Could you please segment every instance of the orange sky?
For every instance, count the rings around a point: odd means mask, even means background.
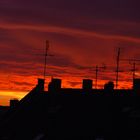
[[[45,41],[49,40],[50,44],[49,53],[55,55],[52,57],[47,57],[47,79],[46,88],[51,76],[63,79],[63,87],[76,87],[81,88],[82,78],[91,78],[95,81],[95,65],[102,66],[104,63],[108,68],[99,72],[98,83],[99,84],[98,88],[102,88],[105,82],[110,81],[115,81],[115,70],[116,64],[117,48],[121,47],[121,58],[133,58],[140,59],[140,17],[138,3],[134,0],[132,3],[128,0],[127,2],[111,0],[103,1],[100,3],[99,1],[85,0],[69,1],[60,0],[59,2],[55,0],[47,1],[40,0],[39,4],[36,0],[25,1],[21,0],[6,0],[8,1],[1,0],[0,3],[0,59],[0,105],[8,105],[11,98],[21,98],[29,92],[35,85],[37,81],[37,78],[41,78],[43,74],[45,45]],[[132,71],[131,73],[132,66],[127,62],[120,62],[120,70],[124,70],[119,76],[119,88],[132,88]],[[137,77],[139,77],[139,63],[137,63]]]

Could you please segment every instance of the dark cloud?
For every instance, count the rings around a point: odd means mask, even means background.
[[[84,21],[94,19],[94,21],[101,19],[107,20],[108,19],[114,20],[131,21],[139,21],[140,17],[139,12],[139,8],[140,2],[137,0],[106,0],[107,1],[101,0],[75,0],[77,1],[54,0],[41,1],[35,0],[28,1],[18,0],[10,0],[6,2],[3,1],[0,7],[0,14],[2,18],[3,16],[3,20],[19,22],[26,23],[34,22],[43,23],[65,26],[72,26],[77,27],[81,26],[81,22]]]

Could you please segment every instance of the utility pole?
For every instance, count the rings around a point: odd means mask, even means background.
[[[119,70],[120,58],[120,53],[121,51],[119,47],[118,49],[117,60],[116,73],[116,90],[118,87],[119,75]]]

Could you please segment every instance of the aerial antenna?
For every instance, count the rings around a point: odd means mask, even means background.
[[[134,60],[133,65],[133,70],[132,68],[133,76],[133,82],[135,78],[136,73],[135,75],[136,71],[136,62]]]
[[[97,65],[96,64],[95,71],[95,89],[97,89],[98,85],[98,73],[100,69],[106,69],[106,66],[105,65],[100,67]]]
[[[45,52],[44,65],[44,81],[46,77],[46,66],[47,60],[46,60],[48,55],[49,43],[48,39],[47,41],[46,39],[46,45]]]
[[[98,65],[96,65],[95,72],[96,72],[95,77],[95,89],[97,89],[97,86],[98,82],[97,84],[98,80],[98,73],[99,69],[98,71]]]
[[[121,59],[121,61],[128,61],[133,67],[131,71],[133,72],[133,81],[135,79],[136,75],[136,70],[137,70],[136,66],[137,62],[140,62],[140,59]],[[132,62],[132,63],[131,64],[131,62]]]
[[[118,49],[117,60],[116,73],[116,90],[118,87],[119,75],[119,71],[120,59],[120,53],[121,51],[119,47]]]

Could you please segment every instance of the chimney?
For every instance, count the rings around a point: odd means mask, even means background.
[[[82,88],[84,90],[91,90],[92,88],[93,80],[89,79],[83,79],[83,83]]]
[[[140,79],[134,79],[133,82],[133,89],[135,94],[140,94]]]
[[[39,90],[44,91],[44,87],[45,81],[44,79],[40,79],[39,77],[37,86]]]
[[[11,99],[10,102],[10,108],[14,108],[18,105],[19,101],[18,99]]]
[[[60,91],[61,87],[61,83],[62,83],[61,79],[57,79],[55,78],[54,80],[54,77],[50,83],[49,83],[48,87],[48,91],[54,91],[52,92]]]
[[[104,85],[104,90],[106,95],[112,95],[114,91],[114,82],[110,81]]]

